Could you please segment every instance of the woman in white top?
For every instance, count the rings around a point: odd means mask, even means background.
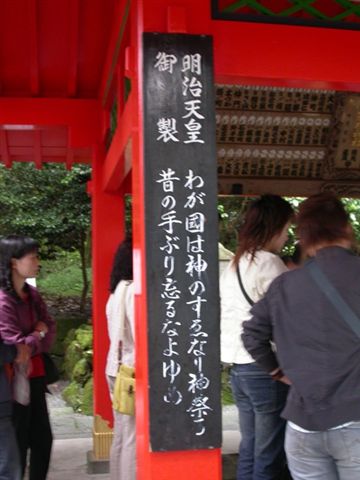
[[[110,344],[106,366],[106,372],[111,398],[116,376],[120,363],[132,366],[134,365],[135,345],[134,322],[134,302],[132,260],[132,244],[131,239],[126,239],[118,248],[114,258],[110,281],[110,289],[111,293],[106,306],[107,321]],[[113,409],[114,421],[114,436],[110,456],[110,480],[136,480],[136,446],[135,417],[121,414]]]
[[[220,283],[221,307],[221,359],[224,364],[231,364],[231,383],[233,395],[238,408],[241,437],[237,471],[237,480],[273,480],[287,477],[286,461],[283,446],[284,441],[285,421],[279,417],[285,404],[287,392],[287,386],[277,381],[258,367],[243,346],[241,339],[243,322],[251,318],[250,310],[252,305],[263,297],[273,279],[287,270],[284,264],[278,255],[288,237],[288,228],[293,215],[292,206],[281,197],[273,195],[265,195],[251,203],[238,233],[238,248],[235,256],[221,276]]]

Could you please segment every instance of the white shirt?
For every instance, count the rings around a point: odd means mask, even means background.
[[[240,364],[251,363],[255,362],[245,349],[241,340],[241,335],[243,330],[242,326],[243,322],[249,320],[251,316],[250,312],[251,306],[245,298],[241,290],[232,260],[222,274],[220,278],[221,318],[221,361],[225,363],[233,363]],[[255,302],[259,301],[265,294],[273,280],[282,273],[287,271],[287,268],[281,259],[275,254],[263,250],[259,250],[252,261],[250,254],[245,254],[240,258],[239,265],[242,283],[246,292],[251,299]]]
[[[119,365],[119,344],[121,337],[121,320],[123,305],[122,299],[125,298],[125,318],[122,347],[122,363],[130,366],[134,365],[135,334],[134,331],[134,289],[133,282],[125,281],[120,281],[114,292],[109,297],[106,307],[107,325],[110,344],[105,371],[107,375],[115,377],[117,373]],[[123,291],[125,287],[125,293]]]

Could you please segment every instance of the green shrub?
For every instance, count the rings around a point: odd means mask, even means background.
[[[91,377],[87,382],[85,385],[83,390],[82,405],[81,404],[82,413],[86,415],[92,415],[93,413],[93,378]]]
[[[56,315],[56,332],[55,341],[52,347],[51,352],[57,355],[63,355],[67,347],[73,338],[70,340],[68,336],[71,331],[75,332],[75,329],[79,326],[84,323],[85,319],[84,316],[72,314],[68,316],[64,315]]]
[[[75,341],[73,341],[69,346],[66,351],[64,364],[64,368],[67,379],[68,378],[72,380],[73,378],[73,371],[75,367],[76,364],[81,360],[83,355],[82,350],[79,344]]]
[[[76,411],[91,415],[93,410],[92,403],[93,392],[92,389],[92,360],[93,356],[92,343],[93,334],[91,325],[82,324],[76,329],[70,329],[64,342],[66,346],[65,362],[66,374],[71,381],[68,387],[64,391],[63,397],[68,404]]]
[[[41,270],[38,279],[38,284],[39,288],[44,295],[52,295],[64,297],[80,297],[83,286],[80,257],[79,252],[75,251],[71,252],[60,250],[56,253],[56,258],[52,260],[41,260]],[[91,270],[89,267],[87,270],[89,282],[91,278]],[[91,296],[91,287],[87,295]]]
[[[72,382],[63,390],[62,395],[64,399],[74,410],[74,411],[78,411],[82,404],[83,390],[81,386],[75,382]]]
[[[92,327],[89,325],[82,325],[81,327],[76,330],[75,337],[80,346],[82,350],[86,351],[87,350],[92,349],[93,336]]]
[[[67,334],[63,342],[64,350],[66,351],[72,342],[75,338],[76,332],[76,328],[71,328],[67,333]]]
[[[90,366],[85,358],[81,358],[76,364],[72,372],[72,380],[81,385],[82,386],[84,386],[87,381],[91,376],[92,372],[91,366]]]

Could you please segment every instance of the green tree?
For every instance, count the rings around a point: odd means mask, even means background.
[[[83,288],[80,305],[80,310],[84,309],[89,284],[86,268],[88,264],[87,246],[89,242],[90,222],[90,199],[86,192],[86,184],[90,177],[91,171],[89,166],[83,165],[74,165],[70,171],[66,170],[63,165],[53,164],[45,164],[41,170],[37,170],[32,163],[15,163],[11,170],[0,165],[0,231],[1,235],[13,233],[28,235],[40,241],[43,256],[50,257],[55,253],[58,247],[69,251],[78,250],[80,254],[83,283]]]
[[[355,235],[358,244],[360,244],[360,199],[353,199],[349,198],[347,199],[343,199],[343,202],[347,211],[349,214],[350,219]]]
[[[228,250],[235,252],[237,245],[237,231],[247,207],[248,203],[251,199],[250,197],[229,196],[219,197],[218,203],[219,225],[219,240]]]

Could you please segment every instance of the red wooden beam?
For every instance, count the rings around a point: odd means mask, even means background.
[[[70,8],[71,8],[69,21],[70,23],[69,61],[68,80],[68,94],[71,98],[76,95],[77,87],[77,76],[78,54],[79,32],[79,25],[80,9],[79,0],[73,0],[70,3]]]
[[[214,56],[215,78],[217,83],[270,85],[279,86],[360,91],[360,68],[354,68],[355,60],[360,49],[360,36],[358,31],[322,28],[239,22],[219,21],[213,20],[212,25],[212,31],[214,38]]]
[[[168,21],[168,6],[179,5],[179,1],[171,0],[147,1],[140,0],[132,2],[131,24],[133,35],[131,39],[131,47],[135,49],[136,55],[136,68],[132,82],[132,90],[136,95],[134,101],[136,106],[135,115],[132,119],[136,127],[132,137],[132,145],[133,167],[132,171],[133,211],[134,282],[135,286],[136,354],[136,414],[137,436],[137,480],[221,480],[221,449],[191,451],[151,452],[149,446],[149,404],[147,329],[146,253],[145,229],[144,182],[143,120],[144,122],[143,99],[144,94],[142,71],[142,31],[153,31],[166,32],[169,26]],[[203,18],[209,22],[208,14],[211,2],[207,0],[181,0],[181,4],[186,10],[186,26],[188,33],[209,33],[209,28],[204,30]],[[184,17],[181,24],[185,22]]]
[[[72,166],[74,162],[74,150],[69,147],[68,146],[67,152],[65,164],[67,170],[71,170]]]
[[[41,141],[41,130],[34,130],[33,134],[34,136],[34,162],[37,170],[42,168],[42,162]]]
[[[125,221],[124,198],[122,191],[112,195],[103,191],[102,184],[102,177],[105,153],[100,145],[94,152],[92,175],[92,180],[89,186],[92,200],[92,251],[93,305],[92,313],[94,337],[93,345],[94,351],[93,367],[94,381],[94,413],[110,423],[112,419],[112,412],[105,375],[106,358],[109,344],[106,328],[106,320],[105,309],[109,294],[109,280],[114,254],[119,243],[124,236]]]
[[[170,33],[174,32],[173,28],[182,30],[186,29],[186,33],[197,34],[209,34],[211,22],[211,0],[182,0],[181,2],[174,0],[158,0],[148,1],[144,0],[143,5],[144,31]],[[180,17],[177,20],[171,12],[171,9],[174,13],[178,8]]]
[[[38,43],[38,25],[37,4],[37,0],[28,0],[28,5],[29,27],[30,31],[29,40],[30,62],[30,91],[33,96],[37,96],[39,93],[39,78]]]
[[[167,28],[169,33],[187,33],[186,16],[186,11],[184,7],[174,6],[169,6],[167,13]]]
[[[360,69],[354,67],[360,46],[360,36],[358,31],[354,30],[296,26],[231,21],[211,20],[211,2],[207,0],[182,0],[181,7],[186,10],[186,24],[187,32],[193,34],[212,34],[214,38],[214,56],[215,78],[217,83],[270,85],[279,86],[330,89],[360,91]],[[144,31],[166,32],[173,28],[167,11],[180,3],[170,0],[156,0],[156,9],[153,2],[143,2]]]
[[[68,126],[70,130],[70,145],[73,147],[87,147],[96,144],[100,139],[101,113],[100,103],[96,100],[63,99],[33,98],[3,98],[0,98],[0,125],[24,125],[28,126],[45,125],[49,126],[58,125]]]
[[[101,98],[103,107],[110,108],[111,98],[111,93],[114,87],[114,83],[116,79],[116,70],[121,54],[121,50],[125,48],[126,46],[123,41],[125,36],[130,8],[131,0],[120,0],[118,4],[118,8],[115,16],[113,28],[110,34],[110,38],[108,50],[106,56],[106,60],[103,72],[99,94],[99,98]]]
[[[2,130],[0,130],[0,149],[2,160],[6,167],[9,168],[12,166],[12,162],[10,157],[8,148],[7,135],[6,131]]]
[[[180,4],[186,11],[186,18],[180,22],[186,25],[189,34],[212,34],[214,38],[214,54],[216,81],[227,83],[249,83],[256,80],[265,84],[277,84],[321,88],[360,89],[360,70],[354,67],[360,45],[358,32],[328,30],[315,28],[213,21],[210,14],[210,0],[181,0]],[[153,453],[149,451],[148,382],[146,284],[146,259],[144,197],[143,111],[142,106],[143,91],[142,72],[142,31],[166,32],[170,29],[179,29],[167,18],[168,7],[179,4],[179,0],[134,0],[131,5],[132,46],[137,54],[137,68],[132,79],[132,90],[135,94],[136,113],[132,120],[138,128],[132,133],[133,151],[133,209],[135,304],[136,319],[137,429],[137,475],[139,480],[203,479],[216,480],[221,479],[221,450]],[[119,161],[114,152],[112,159],[118,167]],[[120,145],[122,153],[126,141]],[[111,74],[108,66],[106,78]],[[107,164],[108,177],[111,169]],[[107,84],[110,90],[111,80]]]
[[[109,192],[118,190],[131,169],[131,165],[126,160],[125,149],[131,137],[135,115],[134,93],[131,93],[126,104],[108,152],[105,161],[103,177],[103,190]]]

